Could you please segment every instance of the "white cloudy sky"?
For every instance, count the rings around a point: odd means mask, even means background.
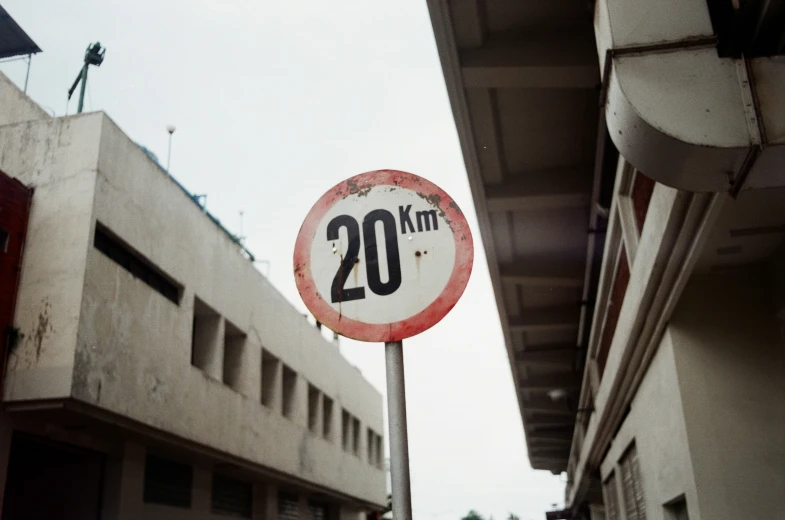
[[[296,291],[291,266],[293,244],[302,219],[319,196],[334,184],[357,173],[382,168],[401,169],[423,175],[450,193],[469,215],[477,246],[474,274],[463,297],[452,313],[433,329],[405,342],[414,518],[432,520],[458,519],[471,508],[501,520],[512,510],[525,519],[541,519],[553,503],[562,503],[563,485],[559,478],[530,468],[488,273],[476,226],[468,184],[424,0],[373,1],[154,0],[116,1],[3,0],[2,4],[45,51],[33,58],[29,94],[56,116],[66,113],[66,94],[79,69],[86,44],[98,40],[109,49],[103,67],[91,69],[86,110],[105,110],[131,138],[153,150],[165,162],[167,144],[166,124],[176,124],[171,171],[191,192],[208,194],[208,209],[237,232],[242,209],[248,248],[270,264],[270,279],[292,304],[305,311]],[[342,351],[379,390],[385,390],[383,346],[342,341]],[[20,85],[24,82],[24,63],[0,64],[0,69]],[[68,113],[77,110],[73,99]]]

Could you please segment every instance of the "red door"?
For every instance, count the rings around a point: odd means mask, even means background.
[[[18,337],[13,327],[14,311],[21,268],[21,262],[32,195],[32,189],[26,187],[18,181],[9,177],[0,170],[0,398],[2,398],[3,381],[9,350]]]

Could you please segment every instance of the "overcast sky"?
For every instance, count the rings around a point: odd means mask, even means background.
[[[114,1],[2,0],[2,4],[45,52],[33,58],[29,88],[31,97],[57,116],[66,114],[66,93],[80,69],[86,44],[99,40],[107,49],[105,64],[90,70],[86,110],[103,110],[133,139],[167,161],[167,124],[176,124],[170,172],[193,193],[208,195],[206,206],[232,230],[239,233],[242,210],[248,249],[269,263],[271,282],[302,312],[306,312],[293,283],[292,252],[297,232],[311,205],[328,189],[345,178],[369,170],[392,168],[418,173],[443,188],[464,208],[474,232],[476,251],[474,273],[462,300],[439,325],[405,342],[413,506],[415,519],[456,520],[471,508],[501,520],[512,510],[524,519],[544,519],[544,511],[564,499],[561,478],[530,468],[505,349],[464,166],[424,0],[371,1],[154,0]],[[342,339],[342,351],[382,393],[385,389],[383,345],[357,343]],[[0,65],[0,69],[20,86],[24,83],[25,64],[17,62]],[[67,112],[76,112],[76,95]]]

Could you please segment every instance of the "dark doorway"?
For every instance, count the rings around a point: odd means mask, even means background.
[[[98,453],[15,432],[12,441],[2,515],[3,520],[47,520],[51,519],[66,520],[88,520],[100,518],[101,497],[104,463],[104,456]]]

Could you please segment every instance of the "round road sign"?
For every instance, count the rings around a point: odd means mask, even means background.
[[[427,330],[443,318],[457,302],[466,287],[473,265],[473,241],[467,221],[457,204],[440,188],[419,176],[396,170],[381,170],[361,174],[338,184],[321,197],[306,217],[297,238],[294,255],[294,271],[298,290],[306,305],[316,318],[332,330],[347,337],[364,341],[383,342],[398,341]]]

